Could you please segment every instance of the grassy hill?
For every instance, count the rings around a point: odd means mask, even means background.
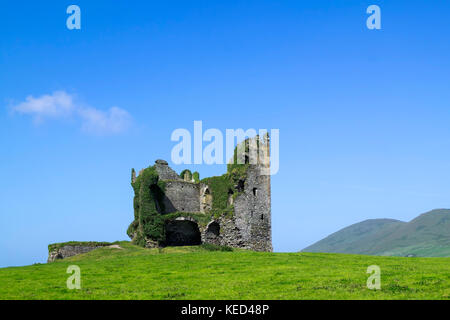
[[[450,210],[446,209],[440,209],[428,212],[421,215],[408,223],[389,219],[378,219],[368,220],[349,226],[302,250],[304,252],[316,252],[347,253],[377,255],[396,256],[405,256],[410,255],[424,257],[450,257]]]
[[[80,255],[52,263],[0,269],[0,299],[450,299],[450,258],[408,258],[337,254],[311,253],[269,253],[235,250],[231,252],[219,251],[211,251],[214,247],[170,247],[162,250],[141,248],[126,242],[120,242],[121,249],[105,247]],[[375,291],[366,288],[367,275],[366,270],[369,265],[378,265],[381,269],[381,290]],[[66,288],[66,281],[69,276],[66,272],[68,265],[78,265],[81,270],[81,290],[70,290]]]
[[[343,253],[360,254],[366,251],[368,247],[372,246],[372,239],[377,237],[378,234],[383,234],[390,233],[401,225],[405,224],[405,222],[389,219],[370,219],[350,226],[343,229],[308,247],[302,250],[305,252],[322,252]]]

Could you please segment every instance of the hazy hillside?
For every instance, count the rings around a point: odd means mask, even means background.
[[[396,220],[386,219],[378,219],[368,220],[349,226],[302,250],[304,252],[317,252],[346,253],[380,255],[405,256],[409,255],[427,257],[450,257],[450,210],[446,209],[440,209],[425,213],[407,223]]]
[[[305,252],[319,252],[342,253],[352,253],[357,254],[367,250],[372,244],[371,238],[376,237],[381,233],[391,233],[399,226],[406,223],[401,221],[390,219],[370,219],[352,225],[332,234],[324,239],[302,250]]]

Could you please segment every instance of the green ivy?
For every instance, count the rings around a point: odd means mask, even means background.
[[[199,171],[198,173],[197,171],[192,174],[192,175],[195,183],[199,183],[200,181],[200,176]]]
[[[157,204],[163,209],[162,207],[165,185],[163,181],[159,181],[159,177],[155,168],[152,165],[141,172],[132,185],[135,193],[134,202],[134,213],[135,219],[130,225],[127,231],[127,233],[130,237],[134,235],[133,242],[144,247],[146,238],[156,241],[161,241],[165,239],[164,220],[162,216],[158,211]]]
[[[228,205],[228,200],[230,189],[233,193],[233,198],[235,198],[241,193],[235,187],[241,181],[245,181],[249,165],[248,163],[240,164],[237,163],[237,151],[238,147],[235,147],[233,158],[227,165],[227,173],[221,176],[216,176],[203,179],[201,182],[209,186],[212,196],[212,211],[213,216],[217,217],[224,214],[230,216],[233,214],[233,208]],[[244,141],[246,150],[248,153],[249,146],[248,139]]]
[[[187,181],[191,181],[192,179],[192,172],[190,170],[186,169],[182,171],[179,176],[184,180],[185,179],[185,175],[187,175]]]
[[[183,179],[186,174],[189,181],[193,179],[195,183],[203,183],[209,186],[212,197],[212,207],[211,211],[205,214],[201,213],[191,213],[177,212],[169,214],[161,214],[165,212],[164,204],[165,182],[160,180],[155,167],[151,166],[145,169],[136,178],[136,172],[132,168],[132,180],[131,184],[135,193],[133,202],[134,212],[134,220],[129,226],[126,233],[133,238],[133,243],[141,246],[145,246],[147,238],[157,242],[165,240],[165,222],[183,216],[192,218],[200,224],[205,226],[210,220],[225,216],[232,217],[234,208],[228,204],[228,199],[231,190],[234,198],[241,193],[236,190],[235,186],[245,181],[249,165],[248,163],[242,164],[237,164],[237,146],[234,151],[233,159],[227,166],[227,171],[224,175],[207,178],[200,180],[200,176],[198,172],[193,173],[187,169],[182,171],[179,176]],[[248,152],[249,145],[248,138],[245,142],[245,151]]]
[[[228,196],[229,190],[234,190],[234,185],[233,181],[228,174],[223,174],[225,175],[211,177],[201,180],[202,183],[208,185],[212,196],[212,211],[216,211],[214,212],[225,210],[228,206]]]

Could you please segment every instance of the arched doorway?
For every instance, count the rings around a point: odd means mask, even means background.
[[[220,244],[220,225],[218,222],[214,221],[207,226],[207,228],[205,234],[205,242],[215,244]]]
[[[165,244],[168,246],[178,246],[201,245],[201,235],[197,223],[193,221],[185,220],[173,220],[166,223],[166,239]]]

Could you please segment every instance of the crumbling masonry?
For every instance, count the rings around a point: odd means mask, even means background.
[[[227,166],[227,172],[222,176],[199,179],[199,174],[184,170],[180,175],[170,168],[165,160],[156,160],[154,165],[140,171],[138,176],[132,169],[132,186],[135,192],[134,203],[134,220],[128,228],[127,233],[134,243],[146,247],[196,245],[207,243],[259,251],[272,251],[271,230],[271,213],[269,136],[246,140],[236,148],[233,160]],[[256,161],[252,161],[252,155],[256,155]]]

